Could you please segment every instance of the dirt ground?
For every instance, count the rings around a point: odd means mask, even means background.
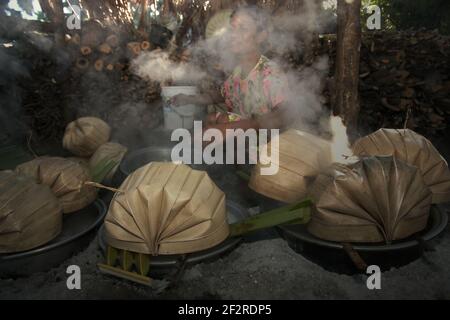
[[[368,290],[366,284],[367,276],[358,274],[351,276],[330,272],[293,251],[280,237],[257,241],[253,239],[245,241],[231,253],[214,262],[198,264],[188,269],[181,280],[173,287],[167,287],[164,281],[155,280],[151,288],[101,274],[95,265],[103,259],[96,237],[85,250],[66,261],[62,265],[47,272],[39,273],[27,278],[9,279],[0,279],[0,299],[450,299],[450,229],[448,225],[445,232],[431,243],[435,251],[426,252],[422,258],[402,267],[383,272],[381,278],[381,290]],[[66,284],[66,268],[70,265],[78,265],[81,269],[81,290],[68,290]],[[448,160],[450,155],[447,137],[435,143]],[[229,197],[238,202],[240,195],[236,187]],[[450,203],[442,208],[449,213]],[[233,181],[226,180],[232,187]]]

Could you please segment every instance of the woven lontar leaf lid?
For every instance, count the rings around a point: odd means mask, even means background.
[[[48,242],[57,236],[61,232],[62,224],[62,209],[58,200],[47,186],[38,185],[32,178],[18,174],[12,171],[0,171],[0,253],[7,253],[18,252],[32,249],[40,246]]]
[[[17,166],[15,171],[33,178],[37,183],[45,185],[49,187],[60,201],[64,213],[70,213],[82,209],[94,201],[97,196],[97,189],[83,184],[91,179],[88,168],[73,160],[56,157],[40,157]]]
[[[381,129],[373,133],[356,141],[353,147],[354,155],[363,156],[388,155],[392,155],[399,159],[404,161],[419,168],[423,175],[425,183],[429,186],[433,194],[433,203],[440,203],[450,201],[450,172],[446,161],[435,148],[429,140],[422,136],[411,130],[387,129]]]
[[[63,141],[63,147],[79,157],[89,157],[103,144],[109,141],[111,130],[108,124],[99,118],[91,117],[82,117],[68,124],[65,130]]]
[[[327,141],[308,133],[297,130],[291,129],[279,135],[279,148],[274,147],[273,142],[270,142],[259,151],[265,154],[270,155],[277,151],[279,155],[278,160],[275,156],[270,162],[270,165],[265,165],[260,162],[253,168],[250,180],[249,187],[253,190],[270,198],[278,200],[287,203],[292,203],[302,200],[307,197],[309,187],[312,182],[319,172],[327,167],[332,163],[330,143]],[[267,167],[276,165],[280,168],[277,173],[273,175],[261,175],[261,168]]]
[[[430,211],[432,195],[421,174],[417,168],[391,156],[381,157],[367,157],[351,165],[333,164],[326,172],[319,175],[313,185],[310,195],[316,205],[308,229],[314,235],[325,240],[341,242],[388,242],[405,238],[422,230],[426,227]]]
[[[116,248],[142,253],[156,255],[182,254],[204,250],[218,245],[229,236],[229,228],[226,216],[225,195],[208,176],[206,172],[194,170],[185,165],[153,162],[133,172],[120,187],[121,192],[116,193],[111,202],[105,222],[106,237],[108,244]]]

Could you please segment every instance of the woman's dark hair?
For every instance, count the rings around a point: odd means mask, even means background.
[[[257,31],[269,30],[270,21],[270,17],[266,11],[254,5],[242,5],[233,10],[232,15],[231,13],[230,19],[231,19],[239,13],[244,13],[253,19],[257,28]]]

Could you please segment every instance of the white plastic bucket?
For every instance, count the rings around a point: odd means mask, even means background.
[[[196,95],[198,91],[196,87],[192,86],[171,86],[169,87],[162,87],[162,90],[161,94],[164,102],[163,106],[164,112],[164,128],[168,130],[173,130],[179,128],[192,129],[193,127],[194,120],[196,120],[196,116],[201,113],[201,108],[193,104],[180,106],[170,106],[169,99],[179,94],[192,95]]]

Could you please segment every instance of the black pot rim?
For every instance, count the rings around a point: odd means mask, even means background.
[[[423,242],[429,241],[436,237],[444,231],[448,223],[448,215],[437,205],[432,205],[430,211],[431,227],[423,234],[418,236],[414,239],[404,241],[400,241],[393,244],[365,244],[351,243],[354,250],[362,252],[382,252],[397,251],[419,246]],[[278,226],[279,230],[286,236],[298,241],[332,249],[344,250],[343,243],[329,241],[320,239],[314,236],[302,229],[301,232],[293,230],[291,226]]]
[[[128,153],[127,154],[121,162],[120,166],[119,167],[120,172],[126,177],[132,173],[133,172],[129,170],[129,162],[133,159],[143,154],[149,153],[147,152],[149,151],[160,151],[158,150],[165,152],[171,149],[167,148],[169,147],[159,146],[149,146],[151,147],[141,148],[137,149]]]
[[[242,240],[241,236],[240,237],[228,238],[221,243],[211,248],[196,252],[186,254],[185,264],[190,265],[206,261],[210,259],[215,259],[237,247]],[[168,268],[176,266],[179,262],[183,255],[179,254],[180,255],[163,255],[155,256],[150,259],[150,266],[164,268]],[[104,238],[104,225],[103,223],[98,232],[98,243],[104,255],[106,251],[106,242]],[[232,209],[241,211],[246,209],[234,202],[227,200],[227,207],[231,207]]]

